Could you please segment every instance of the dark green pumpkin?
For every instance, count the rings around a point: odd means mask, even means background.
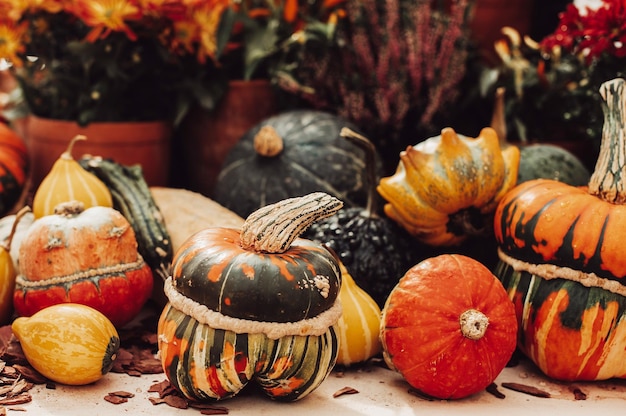
[[[590,172],[577,156],[565,149],[556,145],[546,144],[531,144],[520,146],[520,163],[517,182],[521,183],[529,180],[541,178],[555,180],[575,186],[586,186],[590,178]]]
[[[284,200],[253,212],[246,220],[240,231],[216,227],[200,231],[183,243],[174,256],[171,278],[167,279],[164,288],[168,301],[158,323],[160,357],[167,377],[187,397],[195,400],[228,398],[235,395],[251,380],[256,381],[271,398],[289,401],[300,399],[312,391],[327,377],[337,359],[338,343],[334,327],[342,313],[337,299],[341,284],[341,272],[335,256],[321,245],[298,237],[312,222],[334,214],[342,207],[341,201],[325,193],[314,193],[301,197]]]
[[[365,180],[366,171],[363,152],[359,147],[341,138],[339,132],[344,127],[355,128],[352,124],[337,116],[325,112],[309,110],[295,110],[285,112],[265,120],[249,130],[231,150],[224,162],[216,183],[213,199],[244,218],[260,207],[288,198],[305,195],[314,192],[324,192],[343,201],[346,207],[364,205],[367,195]],[[269,155],[263,150],[255,149],[255,137],[266,126],[272,127],[282,141],[282,149],[279,153]]]

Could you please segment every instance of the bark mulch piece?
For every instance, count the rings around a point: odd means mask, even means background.
[[[202,415],[217,415],[228,414],[229,410],[226,407],[210,403],[196,402],[184,398],[171,384],[167,379],[158,383],[153,384],[148,390],[148,392],[158,393],[158,397],[152,397],[148,399],[153,405],[166,404],[171,407],[182,409],[192,408],[199,410]]]
[[[535,387],[519,383],[507,382],[503,382],[502,387],[519,392],[531,395],[532,396],[543,398],[549,398],[551,397],[550,393]]]

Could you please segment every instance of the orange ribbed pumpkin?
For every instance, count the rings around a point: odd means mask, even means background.
[[[151,294],[153,283],[152,271],[138,252],[134,231],[126,219],[116,209],[98,206],[85,209],[82,204],[74,202],[57,206],[56,213],[37,219],[29,228],[20,245],[19,254],[20,273],[17,277],[13,300],[17,315],[30,316],[42,309],[55,304],[72,302],[87,305],[101,312],[117,326],[123,325],[136,316]]]

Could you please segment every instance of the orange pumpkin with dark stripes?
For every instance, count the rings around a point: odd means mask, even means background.
[[[601,93],[605,101],[605,124],[598,163],[587,187],[576,187],[552,180],[538,179],[523,183],[505,195],[497,207],[494,219],[494,229],[499,248],[500,261],[495,272],[502,281],[515,305],[519,324],[519,347],[550,377],[563,380],[594,380],[626,376],[626,258],[623,254],[624,241],[623,232],[626,228],[626,163],[623,153],[626,148],[626,132],[623,127],[626,104],[625,81],[617,78],[602,85]]]
[[[233,397],[252,380],[258,383],[266,394],[272,398],[287,401],[297,400],[309,394],[324,380],[336,362],[338,347],[335,325],[341,315],[341,308],[337,300],[341,282],[340,268],[335,258],[324,246],[297,237],[312,221],[333,214],[342,206],[340,200],[323,193],[314,193],[303,197],[284,200],[255,211],[246,220],[241,230],[222,228],[209,228],[195,234],[179,247],[173,259],[172,275],[163,286],[168,300],[158,324],[160,354],[165,373],[173,385],[185,396],[193,400],[222,399]]]
[[[134,231],[122,214],[112,208],[99,206],[87,208],[77,201],[58,205],[56,213],[35,220],[22,239],[19,250],[20,273],[17,277],[13,299],[15,310],[19,316],[30,316],[42,309],[59,303],[79,303],[92,307],[106,316],[117,328],[127,323],[137,315],[152,293],[153,281],[152,271],[138,252]]]
[[[25,144],[20,136],[6,124],[0,120],[0,215],[4,215],[12,209],[19,199],[23,191],[26,182],[28,166],[28,153]]]

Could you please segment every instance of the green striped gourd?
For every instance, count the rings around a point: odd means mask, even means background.
[[[549,377],[562,380],[596,380],[612,378],[626,378],[626,258],[623,253],[626,224],[626,161],[624,157],[626,146],[626,80],[614,79],[603,84],[600,91],[604,100],[605,121],[599,159],[587,187],[576,187],[555,180],[537,179],[522,183],[507,194],[499,203],[494,218],[494,229],[499,248],[500,261],[495,272],[506,288],[515,305],[519,325],[518,346]]]
[[[270,398],[285,401],[299,400],[315,390],[331,371],[337,359],[338,341],[335,326],[343,311],[337,299],[341,284],[340,268],[333,255],[322,245],[297,237],[312,221],[332,215],[342,207],[341,201],[324,193],[314,193],[301,197],[287,199],[252,212],[240,230],[214,227],[197,232],[181,245],[174,256],[171,276],[165,283],[164,290],[168,300],[158,323],[159,351],[165,373],[170,381],[184,396],[194,400],[223,399],[235,396],[253,379]]]

